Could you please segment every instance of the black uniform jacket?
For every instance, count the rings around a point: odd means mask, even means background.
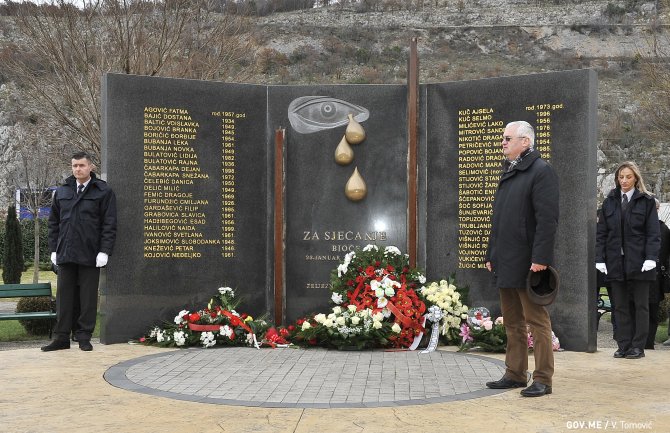
[[[502,173],[494,200],[492,224],[486,260],[492,263],[495,285],[499,288],[522,288],[526,286],[526,278],[532,263],[547,265],[553,265],[555,237],[559,214],[559,188],[558,179],[554,170],[547,162],[541,159],[538,150],[528,153],[511,171]]]
[[[49,230],[49,250],[57,252],[57,264],[72,263],[90,266],[95,266],[97,253],[102,252],[111,255],[113,250],[116,234],[116,201],[114,193],[107,183],[91,173],[91,180],[84,191],[78,195],[76,191],[76,180],[74,176],[67,178],[64,185],[57,188],[54,195],[48,222]]]
[[[607,267],[606,281],[641,280],[656,280],[656,269],[642,273],[641,269],[645,260],[657,261],[659,257],[660,243],[660,226],[654,198],[636,189],[630,201],[622,220],[622,197],[620,188],[614,188],[608,195],[603,202],[599,215],[596,237],[596,263],[605,263]]]

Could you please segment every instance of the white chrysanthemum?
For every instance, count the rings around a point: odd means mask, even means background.
[[[424,284],[426,281],[426,277],[424,275],[420,274],[418,276],[418,280],[420,284]]]
[[[174,319],[174,323],[178,325],[185,321],[183,318],[184,316],[189,314],[189,311],[185,310],[182,310]]]
[[[397,247],[393,246],[387,246],[384,251],[384,254],[387,255],[389,254],[400,255],[402,254],[400,250]]]
[[[200,337],[200,340],[204,348],[212,347],[217,344],[216,343],[215,335],[211,332],[207,331],[209,332],[203,332]]]
[[[345,255],[344,260],[347,264],[351,262],[355,257],[355,251],[351,251]]]
[[[302,323],[301,330],[304,331],[308,329],[311,328],[311,324],[306,320]]]
[[[343,302],[343,298],[341,294],[336,292],[333,292],[331,296],[331,300],[336,304],[340,304]]]
[[[182,331],[177,331],[175,332],[174,332],[173,336],[175,343],[177,346],[181,346],[185,345],[186,341],[186,336],[184,332]]]
[[[363,249],[363,251],[372,251],[370,250],[378,251],[378,247],[377,246],[372,244],[367,244]]]
[[[338,278],[341,278],[347,272],[348,268],[348,263],[347,262],[340,264],[337,268],[338,274]]]
[[[156,338],[157,342],[163,342],[165,339],[165,335],[162,330],[158,330],[156,334]]]
[[[228,287],[220,287],[219,289],[218,287],[218,292],[223,295],[223,294],[227,294],[231,296],[234,296],[234,292],[232,288]]]
[[[225,325],[220,327],[220,334],[226,336],[226,337],[230,337],[233,333],[233,330],[227,325]]]

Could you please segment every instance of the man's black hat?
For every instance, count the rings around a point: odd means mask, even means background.
[[[553,267],[549,266],[545,270],[536,272],[529,271],[526,282],[526,289],[530,300],[535,304],[545,306],[553,303],[558,293],[560,282],[558,273]]]

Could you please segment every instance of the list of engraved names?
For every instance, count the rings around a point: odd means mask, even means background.
[[[484,268],[486,251],[491,225],[492,206],[501,172],[501,165],[504,157],[502,153],[501,142],[506,122],[489,106],[458,109],[458,267],[462,269]],[[563,109],[563,103],[557,104],[538,104],[526,106],[525,111],[534,113],[535,117],[534,125],[536,134],[535,149],[540,152],[543,159],[549,161],[551,157],[552,115],[554,111]]]
[[[144,258],[182,259],[197,259],[203,256],[204,249],[212,246],[217,247],[223,243],[223,237],[206,236],[205,229],[208,225],[219,223],[218,218],[211,219],[212,199],[205,194],[206,188],[200,188],[210,181],[210,175],[202,170],[195,147],[197,134],[201,126],[199,121],[193,118],[188,109],[177,107],[163,107],[149,106],[144,108],[143,121],[143,225],[144,243]],[[232,201],[234,205],[234,190]]]

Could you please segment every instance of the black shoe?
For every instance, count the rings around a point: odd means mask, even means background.
[[[526,388],[521,391],[521,395],[525,397],[537,397],[552,393],[552,387],[541,383],[536,381],[534,381],[531,386]]]
[[[502,378],[496,381],[487,382],[486,387],[493,389],[505,389],[518,388],[527,386],[527,383],[524,382],[514,381],[503,376]]]
[[[45,346],[41,347],[41,351],[47,352],[52,351],[68,349],[70,349],[70,344],[69,340],[53,340],[51,343]]]
[[[632,348],[626,352],[625,358],[628,359],[638,359],[644,357],[645,355],[643,350],[636,348]]]
[[[624,350],[618,350],[614,353],[613,357],[616,358],[624,358],[626,355],[626,351]]]
[[[75,332],[72,332],[71,337],[71,341],[76,342],[78,342],[78,340],[76,336]]]
[[[80,341],[79,342],[79,348],[83,351],[92,351],[93,349],[93,347],[89,340],[82,340]]]

